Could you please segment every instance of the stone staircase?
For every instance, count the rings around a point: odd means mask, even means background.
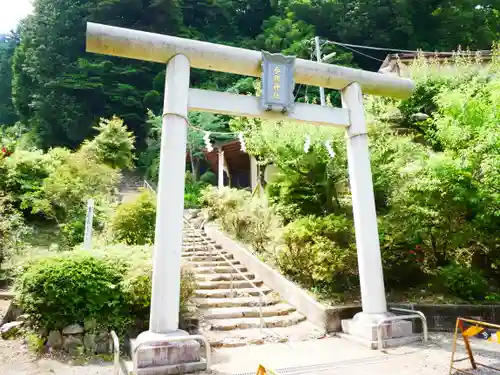
[[[137,175],[130,173],[126,174],[125,173],[121,182],[118,187],[119,199],[121,203],[135,200],[140,193],[140,188],[144,187],[144,179]]]
[[[202,231],[185,224],[183,250],[182,259],[191,266],[198,283],[194,301],[198,308],[201,333],[208,337],[212,347],[236,347],[251,344],[263,344],[269,342],[276,342],[299,341],[322,337],[323,333],[314,325],[306,321],[306,318],[293,307],[285,302],[244,265],[234,259],[233,255],[216,244]],[[262,317],[263,329],[261,329],[260,308],[260,301],[262,301]]]

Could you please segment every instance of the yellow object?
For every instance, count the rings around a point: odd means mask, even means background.
[[[259,365],[256,375],[278,375],[275,371],[265,367],[263,365]]]
[[[472,326],[462,333],[462,335],[468,337],[475,336],[480,333],[486,328],[482,327],[476,326]]]
[[[500,325],[493,324],[470,319],[461,318],[457,318],[453,341],[452,351],[449,374],[451,375],[455,370],[457,373],[472,374],[471,372],[466,370],[455,367],[455,363],[462,361],[465,359],[469,359],[472,369],[476,370],[478,366],[480,366],[494,371],[500,373],[500,368],[494,367],[477,362],[474,358],[470,342],[470,337],[473,337],[488,329],[497,329],[497,331],[490,336],[486,341],[500,343]],[[467,357],[455,360],[455,355],[459,330],[463,339],[467,354]],[[467,328],[464,327],[464,323],[471,324],[471,326]]]

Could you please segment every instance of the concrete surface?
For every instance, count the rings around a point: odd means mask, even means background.
[[[282,374],[311,374],[338,375],[342,374],[399,375],[429,375],[448,374],[451,356],[452,336],[448,334],[432,334],[429,344],[417,343],[398,348],[389,349],[384,352],[372,350],[341,338],[332,338],[320,340],[285,344],[274,344],[228,349],[221,349],[215,352],[213,369],[222,374],[228,374],[255,373],[260,363]],[[474,340],[472,345],[476,361],[500,367],[500,345],[479,340]],[[458,345],[456,358],[466,357],[463,345]],[[471,368],[467,360],[456,365],[460,368]],[[477,374],[499,374],[494,372],[482,371]]]
[[[243,246],[220,231],[214,223],[207,223],[204,227],[208,236],[217,243],[221,245],[224,250],[233,255],[235,259],[239,261],[247,267],[249,271],[256,273],[265,283],[280,295],[282,299],[296,308],[301,314],[305,315],[310,322],[327,331],[331,331],[340,326],[340,321],[335,323],[333,327],[328,326],[326,307],[318,302],[306,292],[279,273],[268,265],[263,262]]]
[[[452,336],[448,334],[432,334],[429,344],[414,344],[381,352],[372,350],[340,338],[333,338],[292,343],[217,349],[213,355],[213,369],[215,374],[223,375],[244,374],[255,374],[259,363],[267,366],[284,375],[306,374],[339,375],[448,375],[451,355]],[[113,375],[112,365],[95,363],[82,366],[74,366],[69,362],[60,359],[48,358],[37,359],[27,351],[19,341],[0,341],[0,374],[5,375]],[[476,361],[500,367],[500,344],[473,339],[472,346]],[[461,358],[465,356],[464,346],[459,345],[456,358]],[[473,372],[473,374],[489,375],[499,374],[491,371]],[[471,368],[467,360],[459,363],[460,368]]]

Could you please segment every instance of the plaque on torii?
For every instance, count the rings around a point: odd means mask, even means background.
[[[262,108],[267,111],[280,111],[284,113],[292,111],[294,103],[294,96],[293,91],[295,86],[294,79],[294,74],[295,56],[286,56],[282,54],[272,54],[262,50],[262,92],[261,94]]]

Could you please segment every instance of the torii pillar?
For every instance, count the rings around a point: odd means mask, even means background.
[[[369,156],[367,133],[361,93],[404,99],[409,97],[414,89],[413,81],[407,79],[328,64],[299,59],[295,60],[294,79],[296,83],[341,90],[343,108],[333,108],[296,102],[293,111],[287,114],[261,109],[259,98],[249,96],[193,89],[189,89],[189,72],[191,67],[257,77],[261,76],[261,53],[256,51],[92,23],[87,23],[87,51],[97,53],[167,64],[164,111],[163,116],[155,241],[150,329],[138,337],[138,342],[153,342],[149,352],[144,351],[140,361],[149,373],[172,373],[181,365],[183,372],[198,370],[187,365],[199,361],[199,344],[191,340],[175,344],[169,342],[173,336],[188,335],[178,330],[180,267],[182,243],[184,188],[184,176],[188,109],[229,115],[287,120],[311,124],[342,127],[346,129],[349,169],[363,311],[344,325],[347,332],[355,337],[373,342],[377,324],[383,318],[388,316],[385,294]],[[401,334],[401,325],[394,324],[385,332],[388,339]],[[168,350],[154,350],[154,346],[168,345]]]

